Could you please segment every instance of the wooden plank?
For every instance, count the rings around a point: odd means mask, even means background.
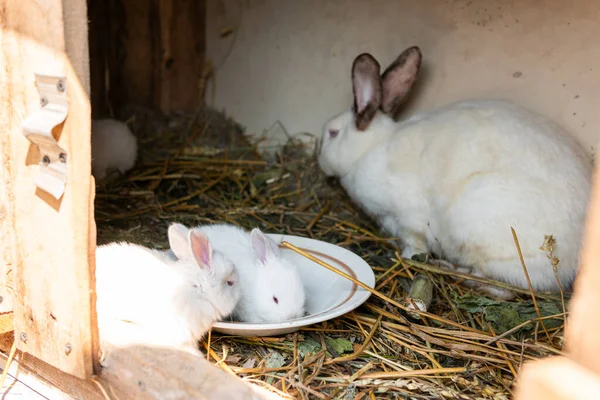
[[[97,234],[94,211],[95,187],[96,187],[94,177],[90,175],[89,199],[88,210],[89,208],[88,221],[88,246],[87,250],[88,258],[87,257],[89,276],[88,275],[89,287],[89,298],[91,341],[91,348],[92,366],[94,373],[100,371],[100,364],[99,360],[100,354],[100,340],[97,319],[96,300],[97,302],[96,283],[96,277],[95,272],[96,268],[95,255],[97,244]]]
[[[26,354],[17,353],[17,362],[12,362],[19,365],[19,379],[34,388],[50,385],[57,388],[77,400],[105,400],[109,399],[148,400],[161,400],[167,398],[174,400],[201,399],[222,400],[238,399],[267,400],[282,400],[283,398],[255,385],[244,382],[240,379],[219,369],[206,360],[188,353],[140,345],[136,346],[117,347],[106,344],[103,349],[105,355],[103,363],[107,367],[102,370],[100,375],[91,379],[83,380],[64,373]],[[6,355],[0,353],[0,369],[5,367]],[[4,352],[10,347],[10,343],[0,341],[0,347]],[[52,399],[62,398],[53,395]],[[8,371],[14,371],[14,366]]]
[[[162,56],[160,61],[160,85],[158,90],[159,96],[158,104],[163,111],[183,110],[188,111],[195,110],[204,99],[200,99],[199,86],[204,65],[206,33],[205,13],[205,0],[180,0],[176,2],[169,0],[159,0],[159,20],[161,44],[160,52]]]
[[[9,189],[1,183],[6,181],[5,175],[11,171],[8,167],[10,160],[10,146],[8,146],[9,139],[8,135],[0,135],[0,166],[7,166],[5,167],[0,167],[0,264],[0,312],[9,312],[13,310],[12,300],[14,291],[14,286],[13,282],[14,274],[14,238],[11,233],[12,227],[9,218],[13,211],[13,202]],[[6,94],[0,93],[0,104],[7,104],[3,101],[7,100]],[[0,108],[0,118],[11,108],[10,107],[3,107],[4,111]],[[3,124],[0,120],[0,128]]]
[[[107,12],[109,20],[111,44],[108,57],[109,75],[109,98],[112,106],[116,111],[128,104],[156,105],[157,66],[160,55],[157,50],[158,40],[156,36],[156,0],[141,1],[133,0],[111,0],[107,2],[109,8]],[[102,2],[106,0],[90,0]]]
[[[107,80],[108,72],[108,54],[111,47],[110,34],[110,17],[107,12],[110,2],[106,0],[87,0],[90,27],[89,28],[90,68],[91,92],[92,118],[102,118],[110,115],[108,100],[108,84]]]
[[[42,2],[34,0],[0,0],[0,58],[4,67],[0,79],[0,120],[3,125],[0,131],[3,151],[2,179],[9,210],[6,214],[7,231],[12,241],[15,297],[13,297],[15,326],[18,348],[74,376],[86,378],[92,375],[94,360],[98,356],[93,352],[92,333],[97,325],[92,314],[90,293],[93,289],[88,261],[90,237],[90,117],[86,9],[85,0],[47,0]],[[22,134],[20,116],[25,117],[39,108],[39,95],[34,84],[34,72],[53,74],[66,73],[70,110],[65,123],[54,132],[59,144],[68,152],[68,179],[65,193],[59,201],[33,186],[38,172],[39,153]]]
[[[600,315],[596,312],[590,312],[590,310],[597,310],[600,306],[600,188],[600,167],[597,163],[586,223],[580,269],[574,285],[574,294],[569,306],[570,316],[565,336],[566,342],[566,348],[571,358],[600,376],[600,336],[598,332],[600,328]]]
[[[201,102],[199,86],[203,71],[206,45],[205,23],[206,13],[205,0],[154,0],[141,2],[137,0],[113,0],[105,3],[109,6],[107,14],[110,35],[109,70],[109,95],[111,105],[117,110],[126,105],[133,104],[159,108],[163,111],[195,111]],[[100,22],[92,24],[92,29],[99,29]],[[100,15],[91,15],[92,20],[104,17]],[[104,0],[89,0],[93,4]],[[94,38],[101,34],[96,32]]]
[[[597,400],[600,393],[600,376],[583,367],[579,364],[565,357],[552,357],[550,358],[528,363],[524,365],[519,375],[514,395],[515,400],[531,400],[535,399],[552,400]]]

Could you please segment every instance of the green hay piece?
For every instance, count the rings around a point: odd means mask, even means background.
[[[344,338],[338,338],[334,339],[327,336],[326,341],[328,346],[339,355],[341,355],[348,352],[352,352],[353,348],[352,343],[348,340]]]
[[[298,353],[301,358],[305,358],[307,356],[317,353],[321,348],[321,344],[315,340],[311,337],[307,337],[304,341],[300,342],[297,347]]]
[[[528,300],[516,302],[497,301],[484,297],[469,294],[460,297],[456,296],[456,303],[459,307],[472,314],[478,313],[482,313],[485,320],[491,323],[494,330],[497,334],[501,334],[522,324],[528,321],[532,322],[514,331],[515,334],[521,333],[534,330],[538,316],[532,300]],[[560,306],[560,302],[542,301],[538,300],[537,304],[542,317],[546,317],[557,316],[554,318],[544,319],[544,323],[547,329],[557,328],[561,326],[563,322],[562,312]]]

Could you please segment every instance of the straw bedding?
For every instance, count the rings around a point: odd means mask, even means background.
[[[536,303],[525,290],[521,299],[511,302],[500,302],[471,292],[462,285],[459,274],[441,269],[433,263],[401,259],[395,247],[360,210],[354,207],[340,187],[326,180],[318,168],[314,155],[306,155],[297,141],[290,140],[271,161],[265,160],[243,136],[243,129],[220,112],[205,107],[196,113],[165,116],[145,109],[129,108],[119,116],[129,121],[140,143],[138,165],[124,176],[114,175],[96,190],[96,216],[99,244],[115,241],[127,241],[164,250],[167,246],[166,226],[175,221],[190,225],[218,222],[228,222],[247,228],[258,226],[267,232],[304,236],[336,244],[355,252],[371,265],[377,277],[376,290],[403,305],[414,277],[423,273],[433,284],[433,299],[427,314],[415,317],[374,295],[354,312],[282,337],[260,338],[229,337],[213,333],[201,344],[209,358],[220,367],[291,398],[312,399],[509,399],[517,372],[524,361],[561,353],[565,306],[560,295],[536,295]]]

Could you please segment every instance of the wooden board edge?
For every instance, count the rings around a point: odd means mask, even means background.
[[[100,375],[84,380],[63,372],[28,354],[18,351],[9,369],[12,374],[17,374],[20,381],[38,391],[48,387],[54,390],[51,399],[102,400],[126,399],[131,400],[157,400],[168,397],[174,400],[195,399],[235,400],[283,400],[280,396],[225,372],[204,359],[184,352],[140,346],[127,348],[117,348],[107,345],[105,349],[104,368]],[[5,340],[0,341],[0,368],[4,369],[13,339],[7,334]],[[201,369],[203,376],[198,374]]]
[[[533,399],[556,400],[592,400],[597,398],[600,391],[600,376],[567,357],[558,356],[525,363],[519,375],[514,394],[514,400],[529,400]]]
[[[91,354],[93,373],[98,375],[101,370],[99,359],[100,355],[100,343],[97,318],[96,303],[97,298],[96,289],[96,281],[95,274],[96,268],[95,255],[97,244],[97,232],[94,213],[95,189],[95,179],[91,175],[90,180],[89,211],[89,235],[88,258],[88,262],[90,282],[90,308],[91,348]]]

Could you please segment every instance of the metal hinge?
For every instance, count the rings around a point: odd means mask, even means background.
[[[53,129],[64,122],[68,113],[68,99],[66,91],[66,77],[52,76],[35,74],[35,81],[40,97],[41,108],[26,118],[22,125],[23,133],[28,140],[39,149],[41,155],[39,164],[40,169],[35,181],[37,187],[47,192],[57,199],[61,198],[65,190],[67,176],[68,154],[58,143],[52,133]]]

